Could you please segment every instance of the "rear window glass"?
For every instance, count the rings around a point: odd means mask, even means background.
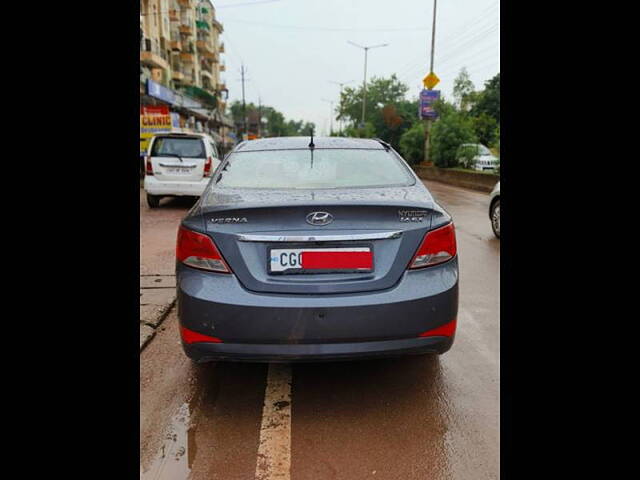
[[[177,155],[186,158],[202,158],[206,157],[204,144],[202,140],[197,138],[156,137],[152,147],[151,156],[173,156]]]
[[[384,150],[350,149],[300,149],[298,150],[281,150],[237,152],[230,155],[228,162],[221,172],[217,184],[221,186],[239,188],[305,189],[392,186],[412,185],[415,181],[404,165],[391,153]]]

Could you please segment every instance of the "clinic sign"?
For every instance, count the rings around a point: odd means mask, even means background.
[[[438,113],[436,111],[434,107],[435,102],[440,98],[440,90],[431,90],[423,89],[420,94],[419,110],[420,118],[425,119],[434,119],[438,117]]]
[[[151,138],[154,134],[168,132],[172,131],[172,117],[170,114],[168,106],[140,106],[140,155],[145,155]]]

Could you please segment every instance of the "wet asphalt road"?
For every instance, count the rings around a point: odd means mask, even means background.
[[[500,300],[499,281],[500,243],[492,234],[487,211],[488,195],[433,182],[425,182],[436,198],[453,216],[456,227],[460,265],[460,304],[455,345],[443,356],[423,356],[347,363],[295,364],[290,367],[291,383],[290,458],[286,470],[288,475],[270,477],[286,479],[499,479]],[[220,363],[193,366],[182,352],[178,338],[176,313],[171,311],[158,333],[140,356],[140,395],[141,479],[255,479],[256,475],[268,365]],[[141,274],[172,273],[177,225],[192,203],[181,199],[165,199],[158,210],[149,210],[141,194]]]

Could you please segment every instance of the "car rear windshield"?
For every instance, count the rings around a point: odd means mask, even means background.
[[[178,156],[186,158],[202,158],[206,157],[203,141],[199,138],[156,137],[152,147],[151,156]]]
[[[406,186],[414,184],[415,180],[401,161],[390,152],[374,149],[293,149],[289,150],[275,150],[236,152],[231,154],[217,181],[218,186],[238,188],[284,189],[309,189],[393,186]]]

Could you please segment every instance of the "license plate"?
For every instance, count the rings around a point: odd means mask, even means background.
[[[332,248],[272,248],[269,252],[269,268],[271,273],[294,273],[369,272],[373,270],[373,255],[370,247],[336,247]]]
[[[166,173],[169,174],[183,175],[191,173],[190,172],[190,170],[186,168],[166,168]]]

